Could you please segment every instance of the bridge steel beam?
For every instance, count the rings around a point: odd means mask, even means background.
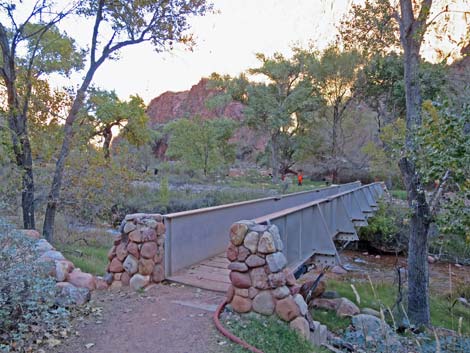
[[[360,181],[347,184],[337,185],[319,189],[272,197],[188,211],[169,214],[164,216],[166,228],[165,241],[165,277],[169,277],[177,271],[225,251],[227,244],[227,231],[234,222],[245,219],[253,219],[268,214],[349,191],[361,186]]]
[[[349,241],[358,240],[355,227],[367,225],[367,218],[371,217],[377,208],[377,200],[383,193],[379,189],[383,190],[380,183],[374,183],[349,190],[301,205],[257,218],[255,222],[262,224],[274,224],[278,227],[284,246],[284,252],[290,268],[295,269],[313,257],[314,262],[325,265],[333,265],[338,263],[339,259],[334,240]]]

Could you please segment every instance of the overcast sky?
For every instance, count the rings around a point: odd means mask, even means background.
[[[255,53],[260,52],[270,55],[277,51],[289,56],[291,45],[298,44],[304,46],[313,41],[318,49],[324,48],[336,35],[335,27],[350,8],[352,3],[363,3],[364,0],[213,0],[217,13],[191,20],[191,32],[195,35],[197,44],[192,52],[177,48],[171,52],[155,53],[150,45],[146,43],[125,48],[120,53],[120,61],[106,61],[95,74],[93,85],[110,90],[114,89],[121,98],[125,99],[132,94],[139,94],[146,102],[166,91],[179,91],[188,89],[203,77],[207,77],[213,72],[224,74],[237,75],[250,67],[255,67],[259,64],[255,58]],[[86,47],[90,40],[92,23],[87,23],[82,19],[75,19],[61,24],[61,28],[65,29],[81,46]],[[77,86],[81,81],[83,73],[72,76],[72,80],[52,78],[52,83],[57,86],[68,85]],[[466,33],[466,28],[461,22],[452,29],[458,40]],[[470,8],[469,0],[452,0],[453,8]],[[435,52],[424,45],[424,55],[431,59]],[[435,0],[435,6],[440,8],[450,0]],[[433,46],[444,47],[441,43],[431,40]],[[34,1],[25,0],[25,4]]]
[[[334,26],[354,0],[214,0],[215,6],[220,13],[197,18],[191,21],[192,31],[196,36],[197,44],[192,53],[178,48],[168,53],[155,53],[149,44],[143,44],[126,48],[120,52],[120,61],[106,62],[96,73],[92,84],[108,89],[114,89],[121,98],[126,98],[131,94],[139,94],[147,103],[153,98],[168,90],[175,91],[187,90],[202,78],[208,76],[213,72],[236,75],[250,67],[258,65],[255,55],[258,51],[269,55],[277,51],[289,55],[291,46],[296,43],[306,45],[313,39],[320,48],[325,47],[330,40],[334,39],[335,31]],[[77,27],[80,23],[67,25],[69,34],[75,37]],[[90,39],[84,37],[83,46]]]

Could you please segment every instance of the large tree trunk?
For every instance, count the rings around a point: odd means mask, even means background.
[[[338,158],[338,132],[340,120],[338,103],[333,106],[333,114],[332,137],[331,155],[332,159],[332,167],[330,170],[333,184],[337,184],[339,176],[338,177],[339,171],[338,173],[339,168],[338,163],[339,163]]]
[[[78,92],[65,123],[64,130],[64,137],[60,153],[57,161],[52,183],[48,198],[48,199],[43,228],[43,235],[48,242],[52,242],[54,237],[54,227],[55,217],[59,200],[66,159],[70,151],[73,134],[73,125],[83,104],[85,93],[91,81],[92,74],[88,73],[89,77],[87,77]]]
[[[112,139],[112,132],[111,127],[107,127],[104,131],[104,141],[103,145],[104,155],[105,159],[110,159],[110,147]]]
[[[272,176],[272,180],[275,184],[279,183],[279,167],[278,148],[277,133],[273,134],[272,133],[270,146],[271,152],[271,158]]]
[[[22,191],[21,189],[22,199],[21,203],[23,218],[23,227],[26,229],[35,229],[34,185],[34,179],[31,148],[27,129],[26,116],[19,113],[21,111],[18,94],[14,83],[16,79],[12,62],[9,67],[4,69],[7,74],[3,76],[7,87],[7,100],[9,108],[8,122],[11,135],[16,164],[22,173]]]
[[[408,316],[412,324],[430,326],[429,283],[429,274],[427,261],[428,247],[428,232],[430,220],[430,210],[426,198],[425,192],[420,180],[420,176],[412,160],[407,157],[403,157],[399,164],[406,188],[411,215],[408,261],[408,270],[409,274],[408,285]],[[414,138],[416,131],[422,124],[421,110],[422,100],[419,79],[419,65],[420,57],[419,52],[425,29],[427,17],[432,4],[432,0],[422,0],[420,13],[416,19],[413,10],[412,0],[400,0],[401,17],[400,22],[400,36],[404,54],[404,74],[406,101],[406,149],[407,155],[415,154]]]

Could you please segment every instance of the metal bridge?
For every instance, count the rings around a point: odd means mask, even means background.
[[[356,227],[366,226],[368,218],[373,215],[377,208],[377,201],[385,191],[382,182],[363,185],[359,182],[348,183],[324,188],[272,197],[165,215],[166,232],[165,247],[165,277],[170,280],[216,291],[226,291],[230,285],[228,263],[225,255],[225,251],[229,241],[228,236],[230,226],[236,221],[250,219],[259,224],[275,224],[279,229],[289,267],[294,270],[310,259],[318,263],[332,265],[340,262],[334,241],[351,241],[358,240]]]

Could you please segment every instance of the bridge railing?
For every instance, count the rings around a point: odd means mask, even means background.
[[[334,240],[353,241],[358,239],[355,227],[367,225],[367,220],[377,209],[377,200],[384,194],[384,187],[382,183],[375,183],[364,186],[360,186],[332,195],[303,204],[259,217],[253,220],[258,224],[275,224],[278,228],[284,247],[283,252],[287,259],[290,268],[296,268],[314,255],[314,259],[318,263],[326,265],[333,265],[339,262]]]
[[[169,277],[177,271],[225,251],[227,244],[227,231],[234,222],[244,219],[253,219],[302,204],[322,199],[360,187],[360,181],[346,184],[272,197],[259,199],[188,211],[173,213],[165,215],[166,234],[165,245],[165,277]]]

